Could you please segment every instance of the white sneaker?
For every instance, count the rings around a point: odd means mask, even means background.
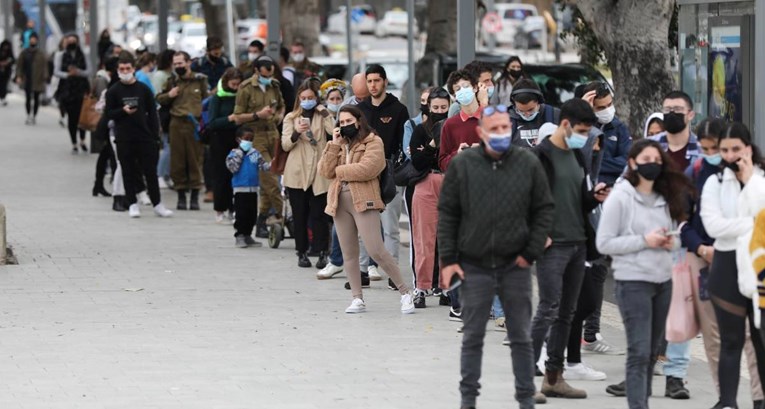
[[[163,177],[158,177],[158,184],[160,189],[168,189],[169,187]]]
[[[413,301],[413,296],[411,292],[409,292],[401,296],[401,310],[402,314],[411,314],[415,312],[415,309]]]
[[[218,224],[222,224],[226,221],[225,214],[222,212],[217,212],[216,215],[215,222]]]
[[[137,202],[144,206],[149,206],[153,205],[146,191],[142,191],[136,195],[136,198]]]
[[[174,213],[170,210],[165,207],[162,203],[157,204],[159,205],[154,206],[154,212],[157,216],[162,217],[171,217]]]
[[[354,298],[348,308],[346,308],[345,312],[350,314],[357,313],[362,313],[366,311],[366,306],[363,300],[359,298]]]
[[[138,204],[134,203],[129,206],[129,217],[133,218],[137,218],[140,217],[140,209]]]
[[[368,270],[367,270],[369,277],[370,281],[381,281],[382,277],[379,272],[377,267],[375,266],[368,266]]]
[[[590,343],[582,340],[582,345],[581,349],[585,351],[601,354],[608,355],[625,355],[626,352],[624,350],[617,348],[605,341],[600,333],[596,333],[596,341]]]
[[[578,363],[576,364],[566,364],[563,375],[564,379],[569,380],[601,381],[606,379],[607,375],[603,372],[597,371],[583,363]]]
[[[322,269],[317,272],[317,279],[321,280],[326,279],[330,279],[335,275],[343,271],[343,267],[334,265],[330,262]]]
[[[540,352],[540,357],[536,364],[537,368],[540,372],[545,373],[546,369],[545,362],[546,362],[548,358],[546,346],[546,343],[544,343]]]

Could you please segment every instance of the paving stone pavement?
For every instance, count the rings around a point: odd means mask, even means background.
[[[458,408],[460,324],[447,321],[448,309],[434,305],[405,317],[399,313],[398,294],[387,289],[384,280],[365,292],[369,312],[350,316],[342,312],[351,299],[342,278],[317,282],[314,269],[297,268],[293,242],[287,240],[280,249],[234,249],[233,228],[214,224],[211,206],[206,204],[200,212],[179,212],[171,219],[158,219],[145,207],[141,219],[130,220],[126,213],[113,213],[110,199],[90,197],[96,155],[70,155],[67,132],[58,126],[56,109],[43,108],[34,127],[24,125],[23,100],[16,94],[0,112],[0,201],[7,206],[9,241],[18,257],[19,265],[0,268],[0,408],[203,408],[207,409],[262,408]],[[515,408],[508,350],[501,345],[503,333],[487,332],[480,408]],[[606,395],[605,385],[623,380],[624,358],[584,354],[586,362],[609,375],[607,382],[571,382],[589,391],[589,399],[576,401],[552,400],[542,408],[624,408],[627,401]],[[693,399],[676,402],[660,396],[650,401],[653,408],[707,408],[714,405],[716,394],[696,340],[688,381]],[[604,311],[603,332],[608,340],[624,348],[623,330],[616,308],[608,303]],[[752,407],[746,379],[741,380],[740,407]],[[664,379],[656,377],[653,390],[663,396]],[[162,190],[164,201],[174,208],[172,191]],[[401,247],[401,266],[406,271],[407,248]]]

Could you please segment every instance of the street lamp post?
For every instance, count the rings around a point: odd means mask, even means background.
[[[457,4],[457,51],[458,67],[463,67],[470,62],[475,59],[475,0],[456,0]]]
[[[407,83],[408,85],[406,91],[407,93],[408,107],[410,115],[416,112],[419,105],[419,101],[416,96],[416,84],[414,56],[414,21],[415,17],[414,10],[414,0],[407,0],[408,28],[408,33],[407,37],[408,41],[408,67],[409,77]]]
[[[158,38],[159,52],[167,51],[168,29],[168,0],[158,0]]]
[[[237,59],[236,54],[237,54],[236,45],[234,37],[234,24],[233,9],[232,0],[226,0],[226,13],[227,25],[229,48],[229,58],[232,64],[236,64]]]
[[[275,61],[279,61],[279,48],[280,40],[279,36],[280,28],[280,7],[279,0],[268,0],[267,17],[267,37],[268,35],[266,53]]]

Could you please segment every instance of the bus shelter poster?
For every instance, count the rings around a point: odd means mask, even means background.
[[[742,121],[743,108],[742,103],[742,71],[743,65],[741,51],[741,26],[730,26],[726,27],[712,27],[709,53],[708,78],[710,82],[708,89],[708,116],[721,118],[729,121]]]

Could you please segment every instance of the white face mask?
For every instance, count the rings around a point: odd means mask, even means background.
[[[258,53],[248,53],[248,57],[249,61],[253,61],[259,57],[261,55]]]
[[[612,106],[595,113],[599,123],[602,124],[607,124],[613,121],[615,114],[615,108],[612,104]]]
[[[120,81],[125,82],[129,82],[133,79],[134,75],[132,72],[130,73],[120,73],[118,74]]]
[[[305,55],[301,53],[295,53],[297,54],[293,54],[293,60],[298,63],[303,62],[305,58]]]

